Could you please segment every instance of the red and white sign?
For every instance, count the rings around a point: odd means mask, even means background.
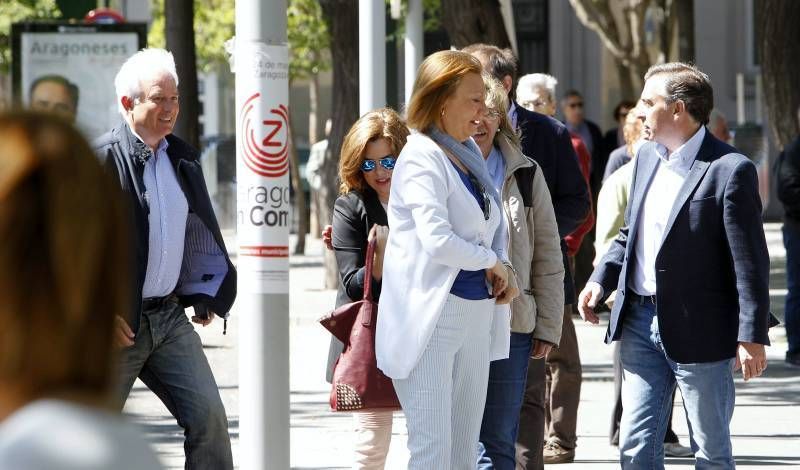
[[[262,43],[236,44],[235,55],[237,126],[237,223],[239,284],[244,293],[274,294],[288,292],[289,266],[289,252],[288,241],[292,217],[289,186],[289,153],[288,69],[289,65],[288,47],[267,45]]]

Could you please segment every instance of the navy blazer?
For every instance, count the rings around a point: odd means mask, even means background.
[[[752,342],[769,345],[768,332],[770,324],[769,301],[769,258],[761,217],[762,206],[759,195],[756,168],[750,160],[706,131],[701,147],[677,196],[666,225],[664,239],[655,260],[657,290],[656,303],[659,327],[663,345],[668,356],[679,363],[713,362],[734,357],[738,342]],[[633,293],[628,286],[635,261],[635,240],[638,232],[642,202],[660,161],[652,142],[641,148],[636,159],[624,224],[618,236],[589,279],[602,285],[606,295],[618,289],[606,336],[606,343],[622,338],[622,325],[628,306],[624,299]]]
[[[572,145],[569,132],[562,123],[545,115],[530,111],[515,103],[516,125],[521,134],[521,146],[523,154],[535,160],[542,171],[551,196],[560,238],[565,271],[564,287],[566,304],[574,303],[575,293],[566,253],[566,245],[563,240],[565,236],[571,233],[581,225],[588,215],[591,208],[591,201],[588,189],[579,167],[577,156]]]

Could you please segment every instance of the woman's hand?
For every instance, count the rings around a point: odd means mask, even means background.
[[[520,292],[518,286],[516,275],[511,267],[507,265],[504,265],[507,271],[508,280],[508,284],[505,290],[501,294],[496,296],[496,304],[501,305],[510,303],[512,300],[518,296]]]
[[[497,299],[501,297],[501,296],[508,286],[508,269],[498,260],[494,266],[489,270],[486,271],[486,276],[489,282],[492,286],[492,296]]]
[[[384,254],[389,232],[388,226],[380,226],[376,224],[371,229],[368,236],[368,241],[376,238],[376,244],[373,261],[372,277],[376,280],[382,280],[382,269]]]
[[[323,229],[321,233],[321,238],[324,245],[328,250],[333,251],[332,242],[332,225],[326,225]]]

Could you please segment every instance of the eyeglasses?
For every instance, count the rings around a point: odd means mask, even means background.
[[[491,215],[491,202],[487,193],[484,186],[480,184],[476,178],[470,173],[468,177],[475,188],[481,193],[483,201],[483,214],[486,221],[488,221]]]
[[[360,169],[364,172],[370,172],[376,169],[378,162],[385,170],[392,170],[395,166],[397,158],[389,155],[388,155],[378,160],[366,159],[362,162]]]
[[[546,106],[550,103],[549,102],[541,99],[537,100],[532,100],[524,101],[520,103],[523,107],[527,109],[534,108],[541,108]]]
[[[566,105],[570,108],[583,108],[584,105],[583,102],[571,102],[573,103],[569,103]]]

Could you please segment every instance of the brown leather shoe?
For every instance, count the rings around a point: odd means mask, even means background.
[[[557,464],[573,462],[575,457],[575,449],[567,449],[555,442],[549,442],[545,444],[543,451],[543,462],[546,464]]]

